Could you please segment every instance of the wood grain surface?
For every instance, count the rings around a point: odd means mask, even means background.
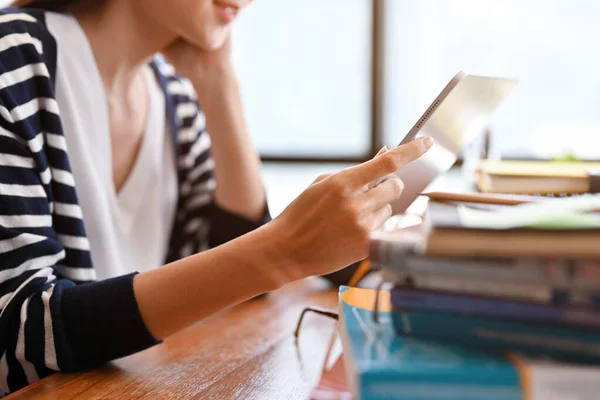
[[[319,379],[328,341],[335,326],[335,320],[313,314],[307,314],[297,344],[293,335],[296,322],[303,308],[309,305],[335,309],[337,305],[337,292],[320,279],[314,278],[292,284],[278,291],[217,314],[169,338],[162,344],[132,356],[114,362],[102,368],[78,374],[55,374],[6,397],[11,400],[44,399],[157,399],[307,399]]]

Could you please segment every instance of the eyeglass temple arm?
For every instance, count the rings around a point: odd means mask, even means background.
[[[339,314],[333,311],[319,308],[311,307],[306,307],[302,312],[298,321],[294,334],[295,338],[298,339],[299,334],[302,322],[306,313],[308,312],[312,312],[332,318],[339,321]]]

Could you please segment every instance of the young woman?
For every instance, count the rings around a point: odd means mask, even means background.
[[[251,147],[243,117],[238,86],[230,61],[230,25],[249,0],[24,0],[0,14],[0,392],[9,393],[56,371],[74,371],[92,367],[146,348],[206,316],[297,279],[333,272],[367,256],[369,232],[379,227],[390,215],[390,204],[402,191],[401,181],[393,178],[369,190],[367,184],[392,172],[423,154],[431,146],[431,139],[423,139],[385,153],[364,164],[318,179],[276,219],[269,222],[258,157]]]

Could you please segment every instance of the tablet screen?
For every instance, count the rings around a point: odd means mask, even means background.
[[[459,72],[440,93],[402,141],[401,145],[421,136],[430,136],[434,138],[435,142],[431,149],[422,157],[399,170],[397,174],[404,182],[405,188],[401,198],[392,204],[394,214],[403,213],[429,184],[440,175],[446,172],[453,166],[462,150],[483,133],[493,112],[512,90],[518,81],[511,79],[472,75]]]

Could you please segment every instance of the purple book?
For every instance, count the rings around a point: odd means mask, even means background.
[[[575,307],[546,304],[479,296],[463,295],[455,293],[433,291],[395,286],[391,292],[391,300],[393,307],[398,308],[437,311],[496,318],[511,319],[537,323],[558,324],[556,325],[594,329],[600,329],[600,309],[589,307]]]

